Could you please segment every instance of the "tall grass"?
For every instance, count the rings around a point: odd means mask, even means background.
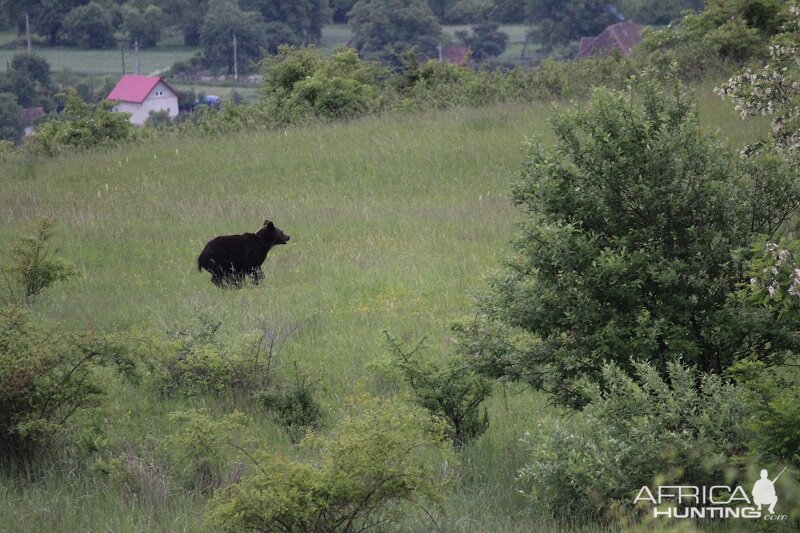
[[[185,137],[61,157],[10,164],[0,170],[0,252],[34,219],[47,215],[57,220],[59,254],[77,265],[81,275],[44,293],[34,306],[39,315],[70,328],[124,331],[146,347],[150,338],[185,326],[203,315],[222,321],[221,334],[236,343],[266,328],[291,332],[278,357],[283,364],[296,363],[320,385],[329,420],[335,422],[337,409],[355,390],[383,394],[391,388],[371,371],[368,363],[381,355],[384,329],[407,343],[427,336],[427,346],[437,354],[450,350],[449,323],[469,313],[471,298],[502,257],[518,216],[507,195],[519,171],[525,138],[535,133],[548,142],[547,105],[505,105],[484,109],[368,118],[351,123],[213,137]],[[0,530],[85,531],[198,530],[202,521],[202,501],[175,486],[166,487],[163,497],[125,492],[66,454],[38,470],[0,474]],[[518,438],[542,416],[553,416],[542,397],[521,388],[491,400],[489,432],[464,450],[461,476],[446,499],[443,528],[454,531],[527,531],[532,527],[562,531],[578,526],[531,515],[528,503],[517,492],[515,473],[524,460],[517,448]],[[178,408],[203,405],[220,413],[234,408],[228,401],[163,399],[147,387],[113,384],[109,405],[86,416],[107,434],[107,446],[117,451],[147,449],[175,430],[165,416]],[[220,290],[196,270],[195,258],[206,241],[216,235],[254,231],[266,217],[292,236],[291,242],[270,252],[262,285],[241,290]],[[764,130],[764,123],[742,125],[728,107],[700,88],[702,117],[738,145]],[[288,447],[290,441],[269,419],[253,412],[252,436],[265,448]],[[430,524],[413,522],[407,528],[425,530]]]

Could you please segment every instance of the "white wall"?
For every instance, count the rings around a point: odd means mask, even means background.
[[[177,96],[162,82],[158,82],[141,104],[126,102],[121,102],[115,107],[115,111],[131,113],[130,121],[132,124],[140,126],[144,124],[151,111],[167,111],[170,118],[176,117],[178,113],[178,101]]]

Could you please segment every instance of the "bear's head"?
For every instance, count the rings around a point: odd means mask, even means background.
[[[261,238],[275,245],[285,244],[290,240],[290,236],[284,233],[281,229],[277,227],[270,220],[265,220],[262,227],[255,233]]]

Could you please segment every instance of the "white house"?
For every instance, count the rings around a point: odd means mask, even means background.
[[[119,103],[115,107],[115,111],[131,113],[130,122],[139,126],[143,125],[152,111],[167,111],[170,118],[176,117],[178,113],[178,93],[159,77],[155,77],[125,74],[106,98]]]

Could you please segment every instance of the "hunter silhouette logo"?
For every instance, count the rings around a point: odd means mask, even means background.
[[[768,477],[768,470],[762,469],[760,473],[760,479],[755,484],[752,491],[753,502],[760,510],[763,505],[768,505],[769,514],[774,514],[774,509],[778,499],[774,485],[775,482],[784,472],[786,467],[771,481]]]
[[[752,490],[752,501],[742,486],[716,485],[710,486],[670,485],[659,486],[653,491],[647,486],[641,487],[633,503],[650,502],[653,506],[653,514],[655,518],[663,517],[676,519],[687,518],[695,519],[712,518],[744,518],[774,521],[787,519],[787,515],[775,515],[775,508],[778,498],[774,484],[786,470],[785,467],[774,479],[770,479],[767,469],[760,470],[760,478],[755,483]],[[767,513],[761,510],[765,505]]]

